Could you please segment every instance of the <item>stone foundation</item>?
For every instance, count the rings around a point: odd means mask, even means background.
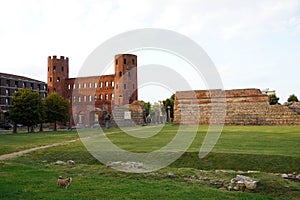
[[[174,124],[184,124],[189,125],[202,124],[206,125],[211,124],[219,124],[223,121],[221,117],[225,114],[225,125],[300,125],[300,104],[297,103],[289,105],[269,105],[268,95],[262,94],[259,89],[239,89],[235,90],[228,90],[224,91],[220,90],[215,90],[207,91],[209,90],[190,91],[176,92],[174,107]],[[212,121],[212,107],[214,110],[214,118]],[[224,106],[225,108],[226,114],[224,112]]]
[[[140,126],[145,125],[145,116],[146,114],[145,109],[143,104],[137,101],[133,103],[128,105],[120,106],[115,106],[112,112],[113,116],[112,122],[113,120],[113,126],[122,127],[136,126]],[[129,118],[130,116],[130,120]]]

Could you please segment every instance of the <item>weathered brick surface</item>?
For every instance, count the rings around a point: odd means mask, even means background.
[[[225,125],[300,125],[300,115],[293,109],[284,105],[269,105],[268,96],[261,93],[260,89],[241,89],[237,90],[228,90],[224,91],[218,90],[209,91],[205,90],[199,91],[191,91],[177,92],[176,95],[174,109],[174,120],[175,124],[219,124],[223,122],[223,120]],[[296,103],[294,107],[298,106]]]
[[[115,61],[115,73],[110,75],[96,76],[69,78],[69,59],[62,56],[59,58],[55,56],[48,56],[48,94],[56,92],[64,98],[69,100],[71,106],[70,113],[72,115],[71,124],[82,124],[85,126],[93,126],[96,121],[102,126],[105,121],[105,117],[108,113],[112,114],[112,110],[116,107],[116,117],[120,116],[124,117],[124,112],[119,115],[117,111],[119,109],[138,100],[137,63],[137,56],[132,54],[120,54],[115,56],[114,63]],[[144,120],[144,112],[132,105],[129,106],[133,116],[132,120],[138,124],[143,124]],[[112,120],[114,120],[114,115],[112,115]],[[120,122],[120,124],[124,124],[125,122]],[[138,114],[135,112],[141,112]]]
[[[118,126],[119,127],[138,126],[136,125],[140,126],[145,124],[145,118],[144,120],[145,115],[144,104],[141,103],[137,101],[132,104],[130,104],[122,106],[117,106],[112,110],[113,118],[113,124]],[[126,119],[124,118],[125,112],[130,112],[131,119]]]

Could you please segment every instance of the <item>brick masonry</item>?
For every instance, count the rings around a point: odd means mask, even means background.
[[[184,124],[189,125],[194,124],[219,124],[225,116],[224,124],[227,125],[300,125],[300,112],[296,112],[298,108],[300,111],[300,104],[296,103],[289,105],[269,105],[269,100],[267,95],[261,93],[260,89],[237,89],[233,90],[210,90],[212,91],[204,90],[188,91],[176,92],[174,108],[174,124]],[[212,120],[212,115],[214,112],[214,117]]]
[[[48,94],[55,92],[69,101],[71,106],[70,111],[72,118],[70,122],[74,125],[77,124],[90,127],[96,124],[104,125],[105,121],[105,117],[110,113],[112,124],[129,124],[128,120],[121,120],[124,115],[125,107],[127,106],[132,115],[132,121],[137,122],[132,124],[144,124],[144,114],[142,109],[138,108],[135,102],[138,100],[137,64],[137,56],[132,54],[120,54],[114,56],[114,63],[115,73],[108,75],[83,77],[69,78],[69,57],[59,56],[48,57]],[[113,123],[116,118],[117,122]]]

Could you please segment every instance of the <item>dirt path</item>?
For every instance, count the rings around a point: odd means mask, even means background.
[[[69,143],[75,142],[81,139],[88,139],[86,138],[79,138],[77,139],[68,141],[60,142],[62,143],[57,143],[41,146],[35,147],[28,149],[27,149],[20,151],[7,154],[0,155],[0,161],[12,158],[19,156],[21,156],[25,154],[29,153],[33,151],[44,149],[61,145],[65,145]],[[131,129],[130,129],[126,131],[138,130],[148,128],[154,128],[151,126],[147,127],[146,127]],[[117,131],[117,132],[113,132],[107,134],[119,133],[118,132],[124,132],[122,131]]]
[[[78,141],[80,139],[74,139],[76,140],[72,140],[59,143],[56,143],[48,145],[41,146],[35,147],[28,149],[27,149],[20,151],[7,154],[1,155],[0,156],[0,160],[4,160],[12,158],[26,154],[31,152],[34,151],[47,148],[63,145],[67,145],[66,144]]]

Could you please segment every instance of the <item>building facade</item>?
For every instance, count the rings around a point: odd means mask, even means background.
[[[41,81],[22,76],[14,75],[12,74],[0,73],[0,105],[2,112],[3,118],[2,116],[1,124],[5,124],[6,122],[6,114],[7,116],[9,106],[12,102],[12,100],[13,94],[21,88],[28,88],[32,90],[34,92],[39,92],[42,98],[45,99],[47,95],[47,87],[46,83]]]
[[[13,92],[14,94],[18,89],[23,88],[28,88],[35,92],[39,92],[42,98],[46,98],[47,94],[47,86],[45,82],[40,81],[25,77],[11,74],[0,73],[0,102],[1,110],[8,110],[9,103],[10,105],[12,101]]]
[[[114,61],[114,65],[115,73],[110,75],[96,76],[69,78],[69,59],[62,56],[59,58],[56,56],[48,56],[48,76],[47,80],[48,86],[48,94],[55,92],[64,98],[69,100],[71,107],[70,111],[73,117],[71,121],[72,124],[81,124],[91,126],[96,123],[102,124],[108,114],[112,114],[113,109],[116,107],[129,105],[138,100],[137,75],[137,56],[132,54],[120,54],[115,56]]]

